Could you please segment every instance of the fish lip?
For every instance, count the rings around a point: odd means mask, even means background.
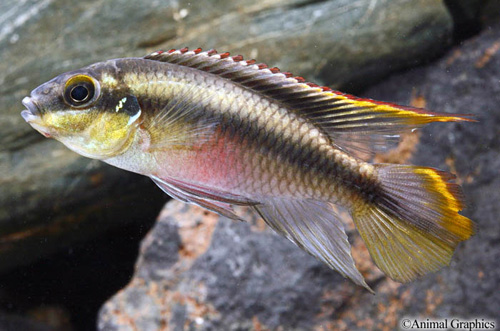
[[[29,124],[43,135],[48,138],[53,137],[47,128],[46,128],[41,119],[41,114],[40,109],[35,102],[31,97],[26,97],[22,100],[22,104],[27,108],[21,112],[21,115],[24,119]]]
[[[21,114],[26,120],[26,116],[30,115],[35,116],[39,116],[40,114],[39,108],[36,104],[32,99],[31,97],[25,97],[24,99],[23,97],[22,103],[27,109],[22,112]]]

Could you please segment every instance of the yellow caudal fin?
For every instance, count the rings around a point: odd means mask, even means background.
[[[457,213],[464,207],[464,200],[460,186],[449,181],[455,177],[448,173],[431,168],[382,164],[377,165],[380,182],[380,194],[371,201],[362,202],[352,210],[353,219],[372,257],[379,268],[391,278],[400,282],[409,282],[427,273],[435,271],[448,264],[458,243],[467,239],[475,233],[475,224],[468,218]]]

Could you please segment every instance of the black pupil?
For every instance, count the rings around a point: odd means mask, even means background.
[[[86,100],[89,94],[88,88],[80,85],[75,87],[71,90],[71,94],[70,94],[72,99],[80,102]]]

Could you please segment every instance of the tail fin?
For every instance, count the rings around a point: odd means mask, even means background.
[[[464,199],[460,186],[450,182],[454,175],[431,168],[399,165],[377,164],[382,194],[370,202],[364,202],[353,209],[352,214],[355,223],[372,257],[379,268],[391,278],[400,282],[407,282],[449,264],[453,253],[458,243],[468,239],[475,231],[475,224],[468,218],[457,213],[464,208]]]

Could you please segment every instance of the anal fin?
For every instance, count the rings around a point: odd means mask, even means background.
[[[314,200],[298,200],[282,198],[270,198],[265,203],[254,206],[256,209],[270,227],[287,238],[298,246],[343,275],[349,278],[357,284],[364,287],[373,293],[356,267],[350,251],[350,246],[342,222],[328,203]]]

